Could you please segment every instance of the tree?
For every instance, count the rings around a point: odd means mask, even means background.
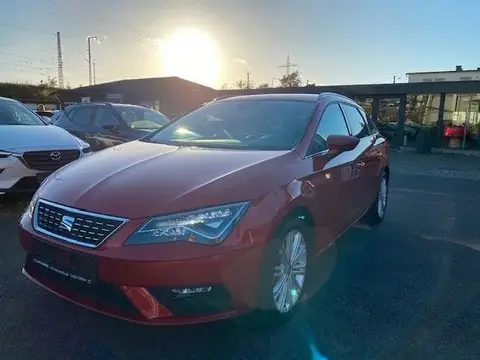
[[[40,81],[40,83],[34,95],[39,98],[42,99],[49,99],[54,95],[56,94],[58,89],[57,86],[57,80],[54,78],[48,77],[46,81]]]
[[[298,70],[293,72],[287,75],[282,76],[279,81],[280,81],[281,87],[300,87],[302,83]]]
[[[223,83],[221,87],[221,90],[228,90],[229,87],[227,83]]]
[[[257,86],[258,89],[267,89],[271,87],[269,83],[267,82],[263,83],[262,83]]]
[[[235,84],[235,88],[240,89],[249,89],[250,87],[248,83],[242,79],[238,80]]]

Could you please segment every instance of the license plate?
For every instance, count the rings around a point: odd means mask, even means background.
[[[96,259],[91,256],[74,252],[69,252],[58,247],[47,244],[39,240],[37,240],[34,251],[32,254],[32,261],[36,264],[65,277],[76,281],[80,281],[84,283],[93,284],[97,282],[97,268]]]
[[[48,172],[45,172],[47,173],[38,173],[36,176],[37,183],[40,184],[52,173]]]

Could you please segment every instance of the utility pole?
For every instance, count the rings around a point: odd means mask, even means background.
[[[63,69],[63,65],[62,52],[61,43],[60,32],[57,32],[57,55],[58,75],[58,86],[61,88],[65,87],[64,86]]]
[[[91,47],[91,40],[96,40],[99,38],[96,36],[89,36],[87,37],[88,51],[88,56],[89,74],[89,84],[91,87],[92,83],[92,66]]]
[[[402,78],[403,77],[399,76],[394,75],[393,78],[393,84],[396,84],[398,80],[401,80]]]
[[[299,65],[291,63],[289,55],[287,55],[287,60],[285,64],[279,66],[279,68],[285,68],[286,70],[286,74],[287,76],[290,75],[291,68],[294,67],[298,67]]]
[[[248,71],[246,72],[247,78],[246,85],[247,89],[250,89],[250,72]]]
[[[95,57],[93,60],[93,83],[95,86],[96,82],[96,72],[95,61]]]

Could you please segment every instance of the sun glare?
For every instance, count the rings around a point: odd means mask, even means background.
[[[209,86],[213,86],[218,75],[219,71],[219,57],[217,48],[215,43],[209,35],[195,29],[178,29],[163,42],[159,44],[159,48],[163,71],[166,76],[177,76],[182,78]]]

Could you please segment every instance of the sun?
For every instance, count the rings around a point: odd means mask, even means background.
[[[166,76],[177,76],[182,78],[209,86],[213,86],[219,73],[219,57],[217,47],[215,41],[207,34],[196,29],[185,28],[176,30],[167,38],[159,44],[159,49],[162,65],[162,69]]]

